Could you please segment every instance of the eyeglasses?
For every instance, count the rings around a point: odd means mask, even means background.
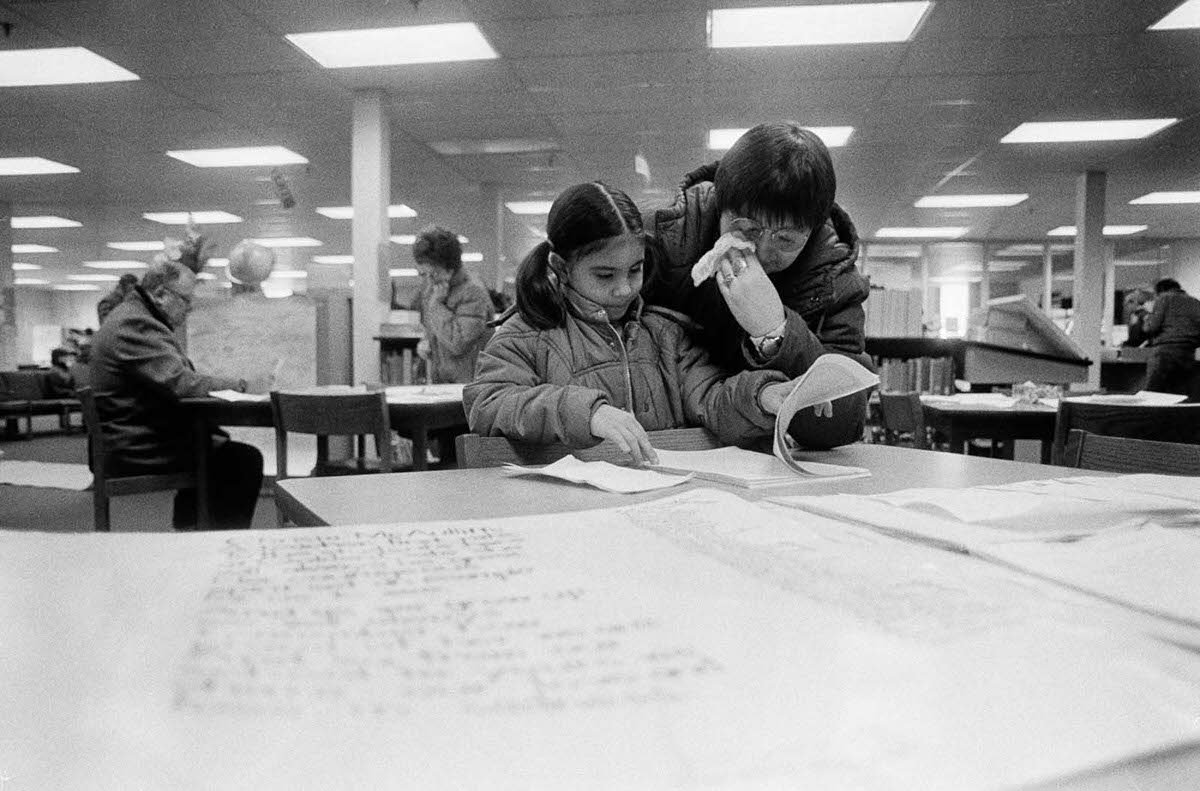
[[[185,295],[169,287],[165,289],[174,296],[178,300],[183,303],[186,307],[191,308],[193,301],[193,295]]]
[[[781,252],[786,253],[799,252],[807,242],[810,234],[809,230],[798,228],[767,228],[748,218],[737,218],[731,222],[732,229],[739,232],[748,240],[758,245],[764,236],[769,239],[775,248]]]

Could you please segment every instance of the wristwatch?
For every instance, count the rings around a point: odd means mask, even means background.
[[[786,322],[764,336],[750,336],[749,340],[759,361],[764,361],[774,356],[781,349]]]

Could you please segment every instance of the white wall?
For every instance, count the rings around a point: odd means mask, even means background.
[[[98,324],[95,306],[106,291],[86,292],[62,292],[41,288],[18,287],[16,291],[17,353],[17,364],[49,363],[48,350],[43,349],[35,356],[34,326],[54,325],[67,329],[97,328]]]

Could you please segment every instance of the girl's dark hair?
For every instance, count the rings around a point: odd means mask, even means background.
[[[794,121],[758,125],[744,133],[721,159],[714,178],[714,187],[718,212],[729,210],[739,214],[745,213],[771,221],[791,221],[811,230],[820,227],[828,217],[836,195],[836,179],[830,154],[820,137]]]
[[[457,234],[439,226],[431,225],[420,230],[413,244],[412,253],[414,259],[424,260],[450,272],[457,272],[462,267],[462,248]]]
[[[557,275],[550,270],[549,255],[554,251],[569,264],[602,246],[613,238],[628,234],[644,237],[641,215],[635,203],[623,192],[597,181],[573,186],[563,191],[553,203],[547,218],[547,239],[536,246],[519,264],[515,280],[516,306],[523,319],[537,329],[548,329],[561,326],[566,322],[566,306]],[[643,279],[649,279],[650,273],[644,271]]]

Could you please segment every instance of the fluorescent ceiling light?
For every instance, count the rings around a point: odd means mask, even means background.
[[[310,237],[268,237],[266,238],[260,238],[250,239],[251,242],[269,248],[283,248],[312,247],[321,246],[324,242]]]
[[[165,242],[149,240],[146,241],[110,242],[105,245],[109,248],[124,251],[138,251],[142,252],[157,251],[165,250]]]
[[[319,207],[315,209],[317,213],[332,219],[347,220],[353,218],[353,206],[339,206],[337,207]],[[417,212],[405,204],[398,204],[388,206],[387,217],[392,218],[409,218],[417,216]]]
[[[880,229],[874,234],[875,238],[957,238],[966,234],[969,229],[968,227],[885,227]]]
[[[273,166],[295,164],[304,164],[308,162],[306,158],[282,146],[262,146],[258,147],[240,147],[167,151],[168,156],[200,168],[229,167]]]
[[[84,283],[74,283],[70,284],[56,285],[52,287],[54,290],[65,291],[97,291],[101,290],[101,287],[97,285]]]
[[[983,277],[976,275],[944,275],[942,276],[932,276],[928,278],[929,282],[937,284],[961,284],[981,282]]]
[[[1152,205],[1189,204],[1200,203],[1200,191],[1176,191],[1174,192],[1152,192],[1134,199],[1129,202],[1135,205]]]
[[[533,200],[529,201],[514,201],[506,202],[505,206],[512,212],[519,215],[543,215],[548,214],[553,202],[544,200]]]
[[[49,281],[45,279],[33,278],[25,278],[19,277],[14,279],[14,284],[18,286],[48,285]]]
[[[17,229],[40,229],[81,227],[82,223],[70,219],[54,216],[15,216],[11,218],[12,228]]]
[[[855,4],[713,9],[708,14],[708,45],[713,48],[825,45],[908,41],[934,3],[930,2],[888,2]]]
[[[323,264],[353,264],[354,260],[353,255],[316,255],[311,259],[314,263]]]
[[[462,254],[461,259],[464,262],[482,262],[484,257],[482,252],[470,252]]]
[[[80,172],[78,168],[60,163],[40,157],[9,157],[0,159],[0,176],[38,175],[72,173]]]
[[[1187,0],[1149,28],[1149,30],[1160,30],[1200,28],[1200,0]]]
[[[1177,117],[1176,118],[1047,122],[1024,122],[1000,139],[1000,143],[1037,143],[1110,141],[1143,139],[1177,122]]]
[[[270,278],[281,279],[303,279],[308,277],[308,272],[301,270],[278,270],[272,272],[269,276]]]
[[[205,266],[214,267],[227,267],[229,264],[229,258],[209,258]]]
[[[924,196],[913,205],[918,208],[965,208],[1006,207],[1016,205],[1028,199],[1028,194],[965,194],[961,195],[942,195]]]
[[[163,224],[173,225],[204,224],[226,224],[239,223],[243,221],[242,217],[223,211],[202,211],[188,212],[151,212],[143,213],[143,218]]]
[[[992,254],[998,256],[1020,256],[1043,255],[1047,245],[1043,243],[1026,243],[1010,245],[994,252]],[[1074,250],[1073,245],[1067,244],[1055,244],[1051,243],[1049,246],[1051,252],[1069,252]]]
[[[1165,261],[1154,259],[1146,260],[1125,259],[1121,260],[1114,260],[1114,266],[1156,266],[1165,263]]]
[[[115,282],[119,280],[119,275],[112,274],[90,273],[85,273],[81,274],[67,274],[68,280],[98,282]]]
[[[83,47],[54,48],[11,50],[0,52],[0,87],[56,85],[111,82],[139,80],[139,76]]]
[[[288,40],[326,68],[341,68],[492,59],[499,57],[474,23],[450,23],[386,28],[317,32],[285,35]]]
[[[415,234],[403,234],[399,235],[394,235],[390,236],[390,240],[395,243],[403,245],[410,245],[414,244],[416,238]]]
[[[202,271],[196,275],[198,280],[216,280],[216,275],[210,272]]]
[[[411,277],[418,276],[420,272],[416,269],[410,268],[394,268],[389,270],[389,276],[394,277]]]
[[[1147,230],[1148,225],[1105,225],[1102,232],[1104,236],[1119,236],[1135,234]],[[1075,236],[1077,232],[1076,226],[1059,226],[1047,232],[1047,236]]]
[[[827,127],[804,127],[815,134],[830,148],[843,147],[848,141],[854,130],[853,126],[831,126]],[[710,129],[708,135],[708,149],[713,150],[728,150],[749,128],[724,128],[722,129]]]
[[[40,265],[22,262],[15,262],[11,264],[12,271],[34,271],[43,269]]]
[[[139,261],[125,260],[95,260],[91,261],[84,261],[82,266],[95,269],[121,269],[125,270],[134,269],[142,269],[147,268],[147,264]]]
[[[16,254],[23,253],[31,254],[34,253],[56,253],[60,251],[56,248],[49,246],[37,244],[13,244],[11,247],[12,253]]]
[[[560,144],[554,140],[536,139],[494,139],[490,140],[459,140],[437,141],[429,143],[436,153],[446,156],[530,153],[560,150]]]

